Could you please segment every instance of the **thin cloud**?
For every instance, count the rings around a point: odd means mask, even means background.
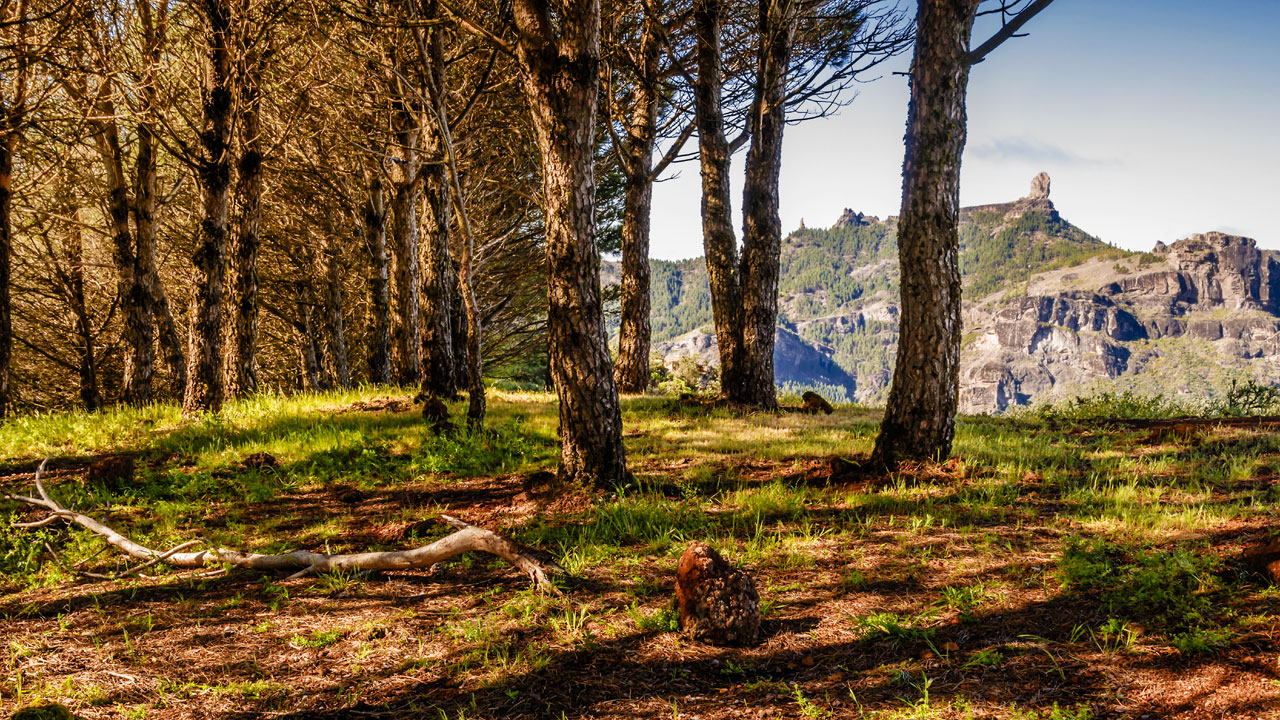
[[[1105,160],[1083,157],[1060,146],[1045,142],[1020,138],[1005,138],[972,147],[970,151],[978,158],[1007,162],[1021,162],[1040,165],[1049,164],[1057,166],[1100,166],[1116,164],[1114,160]]]

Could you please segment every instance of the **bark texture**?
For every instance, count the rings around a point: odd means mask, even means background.
[[[221,411],[225,396],[223,369],[222,334],[225,299],[225,268],[227,257],[228,209],[231,163],[230,156],[231,122],[233,103],[231,55],[230,50],[230,0],[202,0],[200,7],[204,26],[205,80],[201,92],[203,115],[201,142],[203,153],[197,175],[199,183],[203,214],[193,260],[196,270],[195,313],[186,392],[182,409],[185,415]]]
[[[297,306],[297,319],[294,323],[293,327],[300,354],[301,388],[305,390],[316,391],[322,388],[322,360],[320,346],[317,339],[316,326],[311,305],[305,302],[299,302]]]
[[[618,356],[615,373],[620,393],[641,393],[648,387],[651,338],[650,314],[651,310],[649,254],[653,176],[652,158],[656,140],[658,115],[660,102],[658,80],[661,45],[656,8],[646,5],[646,17],[639,48],[640,67],[633,92],[633,103],[626,127],[625,147],[622,153],[622,166],[625,177],[624,212],[621,233],[622,272],[621,283],[621,318]]]
[[[625,482],[626,474],[619,399],[607,343],[599,279],[600,260],[595,237],[594,209],[595,203],[594,149],[600,56],[600,5],[598,0],[569,0],[553,20],[549,6],[540,0],[515,0],[512,13],[520,35],[516,54],[542,160],[548,271],[549,364],[560,405],[561,474],[570,480],[609,487]]]
[[[696,0],[693,11],[696,36],[697,80],[695,91],[695,114],[698,129],[702,186],[701,208],[704,246],[721,369],[722,392],[729,398],[737,398],[743,394],[745,361],[741,289],[736,235],[733,229],[730,180],[730,150],[725,131],[721,96],[723,79],[721,42],[722,8],[719,0]]]
[[[137,146],[135,162],[133,214],[137,248],[137,263],[143,275],[151,299],[155,329],[170,377],[170,392],[175,397],[180,396],[186,388],[186,357],[180,333],[158,272],[156,259],[158,235],[156,218],[157,196],[156,124],[159,107],[156,82],[161,60],[168,3],[161,2],[154,14],[149,0],[137,3],[147,59],[139,90],[143,105],[137,124]]]
[[[390,265],[387,246],[385,193],[381,169],[373,168],[368,174],[367,195],[363,218],[363,231],[366,248],[370,256],[370,273],[367,280],[371,309],[369,332],[368,362],[369,382],[379,384],[390,384],[391,316],[390,287]]]
[[[395,273],[399,322],[396,327],[398,358],[395,378],[402,384],[417,384],[421,377],[420,332],[420,275],[418,207],[421,196],[418,151],[420,123],[417,115],[402,106],[396,111],[395,118],[399,157],[394,174],[395,178],[391,212],[393,224],[392,232],[395,257]]]
[[[94,336],[90,312],[85,293],[85,274],[83,248],[83,234],[78,219],[78,213],[74,209],[69,215],[78,220],[69,230],[66,247],[68,266],[65,274],[59,272],[70,309],[75,319],[77,370],[81,402],[86,410],[93,412],[102,409],[103,401],[98,380],[97,360],[94,350]]]
[[[797,8],[797,0],[762,0],[759,4],[759,43],[755,95],[748,119],[751,141],[746,161],[744,201],[743,253],[740,272],[743,308],[744,362],[738,396],[732,398],[748,404],[771,409],[777,408],[774,374],[774,354],[781,241],[781,223],[779,215],[779,189],[788,69],[794,37]]]
[[[426,40],[427,71],[430,75],[428,98],[437,121],[426,123],[426,151],[438,164],[425,169],[424,193],[431,216],[425,241],[422,304],[422,392],[436,397],[454,398],[457,390],[452,316],[453,274],[450,254],[451,238],[450,186],[449,171],[444,162],[447,151],[442,120],[447,111],[445,89],[447,85],[443,35],[437,31],[430,33]]]
[[[238,226],[232,253],[232,285],[233,309],[231,358],[232,366],[230,375],[233,394],[237,396],[252,394],[258,387],[257,341],[259,308],[258,268],[260,248],[260,228],[263,182],[263,143],[260,120],[260,61],[253,56],[247,61],[240,92],[240,148],[238,183]]]
[[[7,127],[0,137],[0,418],[8,417],[12,410],[11,381],[12,351],[11,276],[12,254],[12,199],[11,195],[13,168],[13,154],[16,143],[16,131]]]
[[[112,255],[117,273],[117,290],[123,310],[125,351],[123,397],[127,403],[144,404],[152,401],[152,383],[154,360],[154,346],[152,297],[147,285],[145,268],[140,264],[135,248],[134,234],[130,227],[130,210],[129,183],[124,172],[123,152],[115,119],[116,111],[110,96],[113,87],[109,83],[101,90],[102,98],[94,104],[91,125],[94,131],[94,141],[106,172],[108,187],[107,207],[112,236]]]
[[[917,16],[917,38],[911,72],[911,86],[903,177],[903,198],[898,230],[901,277],[901,324],[893,382],[873,457],[890,466],[902,459],[942,459],[951,453],[958,392],[961,318],[961,285],[958,235],[960,162],[966,138],[966,91],[970,68],[969,43],[978,0],[934,0],[920,3]]]
[[[329,354],[332,361],[334,380],[341,388],[351,388],[352,384],[345,332],[345,325],[342,313],[343,300],[342,269],[341,255],[335,242],[328,240],[325,244],[323,255],[324,260],[325,288],[324,307],[326,332]]]

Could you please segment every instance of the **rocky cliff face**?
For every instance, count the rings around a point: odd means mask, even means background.
[[[969,306],[965,324],[977,337],[963,354],[961,412],[991,412],[1049,397],[1070,394],[1101,381],[1141,375],[1147,365],[1169,354],[1175,341],[1211,346],[1224,367],[1245,368],[1273,378],[1280,363],[1280,318],[1275,317],[1280,300],[1276,284],[1280,267],[1272,253],[1259,250],[1252,239],[1210,233],[1175,242],[1135,261],[1141,269],[1135,274],[1127,264],[1117,263],[1110,269],[1088,268],[1085,273],[1067,271],[1045,280],[1045,285],[1082,285],[1092,276],[1099,287],[1095,292],[1065,289],[1051,294],[999,299]]]
[[[1063,220],[1049,199],[1050,179],[1043,173],[1032,180],[1030,195],[1015,202],[962,209],[962,265],[966,286],[960,408],[965,413],[993,412],[1105,386],[1167,393],[1210,393],[1232,379],[1280,380],[1280,256],[1259,248],[1253,239],[1212,232],[1156,246],[1152,253],[1132,253],[1102,244]],[[780,330],[775,360],[779,384],[823,386],[857,402],[883,403],[889,385],[897,337],[897,266],[893,235],[897,223],[846,210],[829,231],[799,230],[784,242],[780,311],[788,330]],[[714,363],[715,341],[705,327],[655,345],[670,360],[690,352]]]

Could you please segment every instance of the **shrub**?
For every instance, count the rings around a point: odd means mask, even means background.
[[[1068,543],[1058,567],[1065,586],[1072,588],[1100,591],[1103,602],[1110,614],[1131,617],[1140,614],[1151,618],[1156,626],[1176,632],[1199,626],[1212,608],[1211,596],[1221,587],[1215,572],[1221,562],[1216,556],[1196,554],[1187,548],[1179,547],[1169,551],[1137,550],[1126,554],[1123,549],[1103,540],[1085,541],[1075,537]]]

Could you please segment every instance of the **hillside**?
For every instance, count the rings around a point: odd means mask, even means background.
[[[1210,233],[1140,254],[1109,246],[1063,218],[1049,198],[1049,178],[1042,174],[1033,180],[1031,194],[1016,201],[961,209],[961,272],[966,295],[961,408],[968,412],[991,412],[1102,387],[1213,396],[1234,380],[1273,378],[1280,359],[1276,310],[1280,303],[1280,277],[1272,253],[1258,250],[1254,240]],[[881,219],[847,210],[830,229],[802,227],[785,238],[781,260],[777,381],[782,387],[818,387],[836,398],[874,404],[883,402],[890,382],[897,338],[898,288],[896,218]],[[655,348],[669,361],[691,353],[716,362],[704,261],[700,258],[678,262],[653,261],[653,324]]]

